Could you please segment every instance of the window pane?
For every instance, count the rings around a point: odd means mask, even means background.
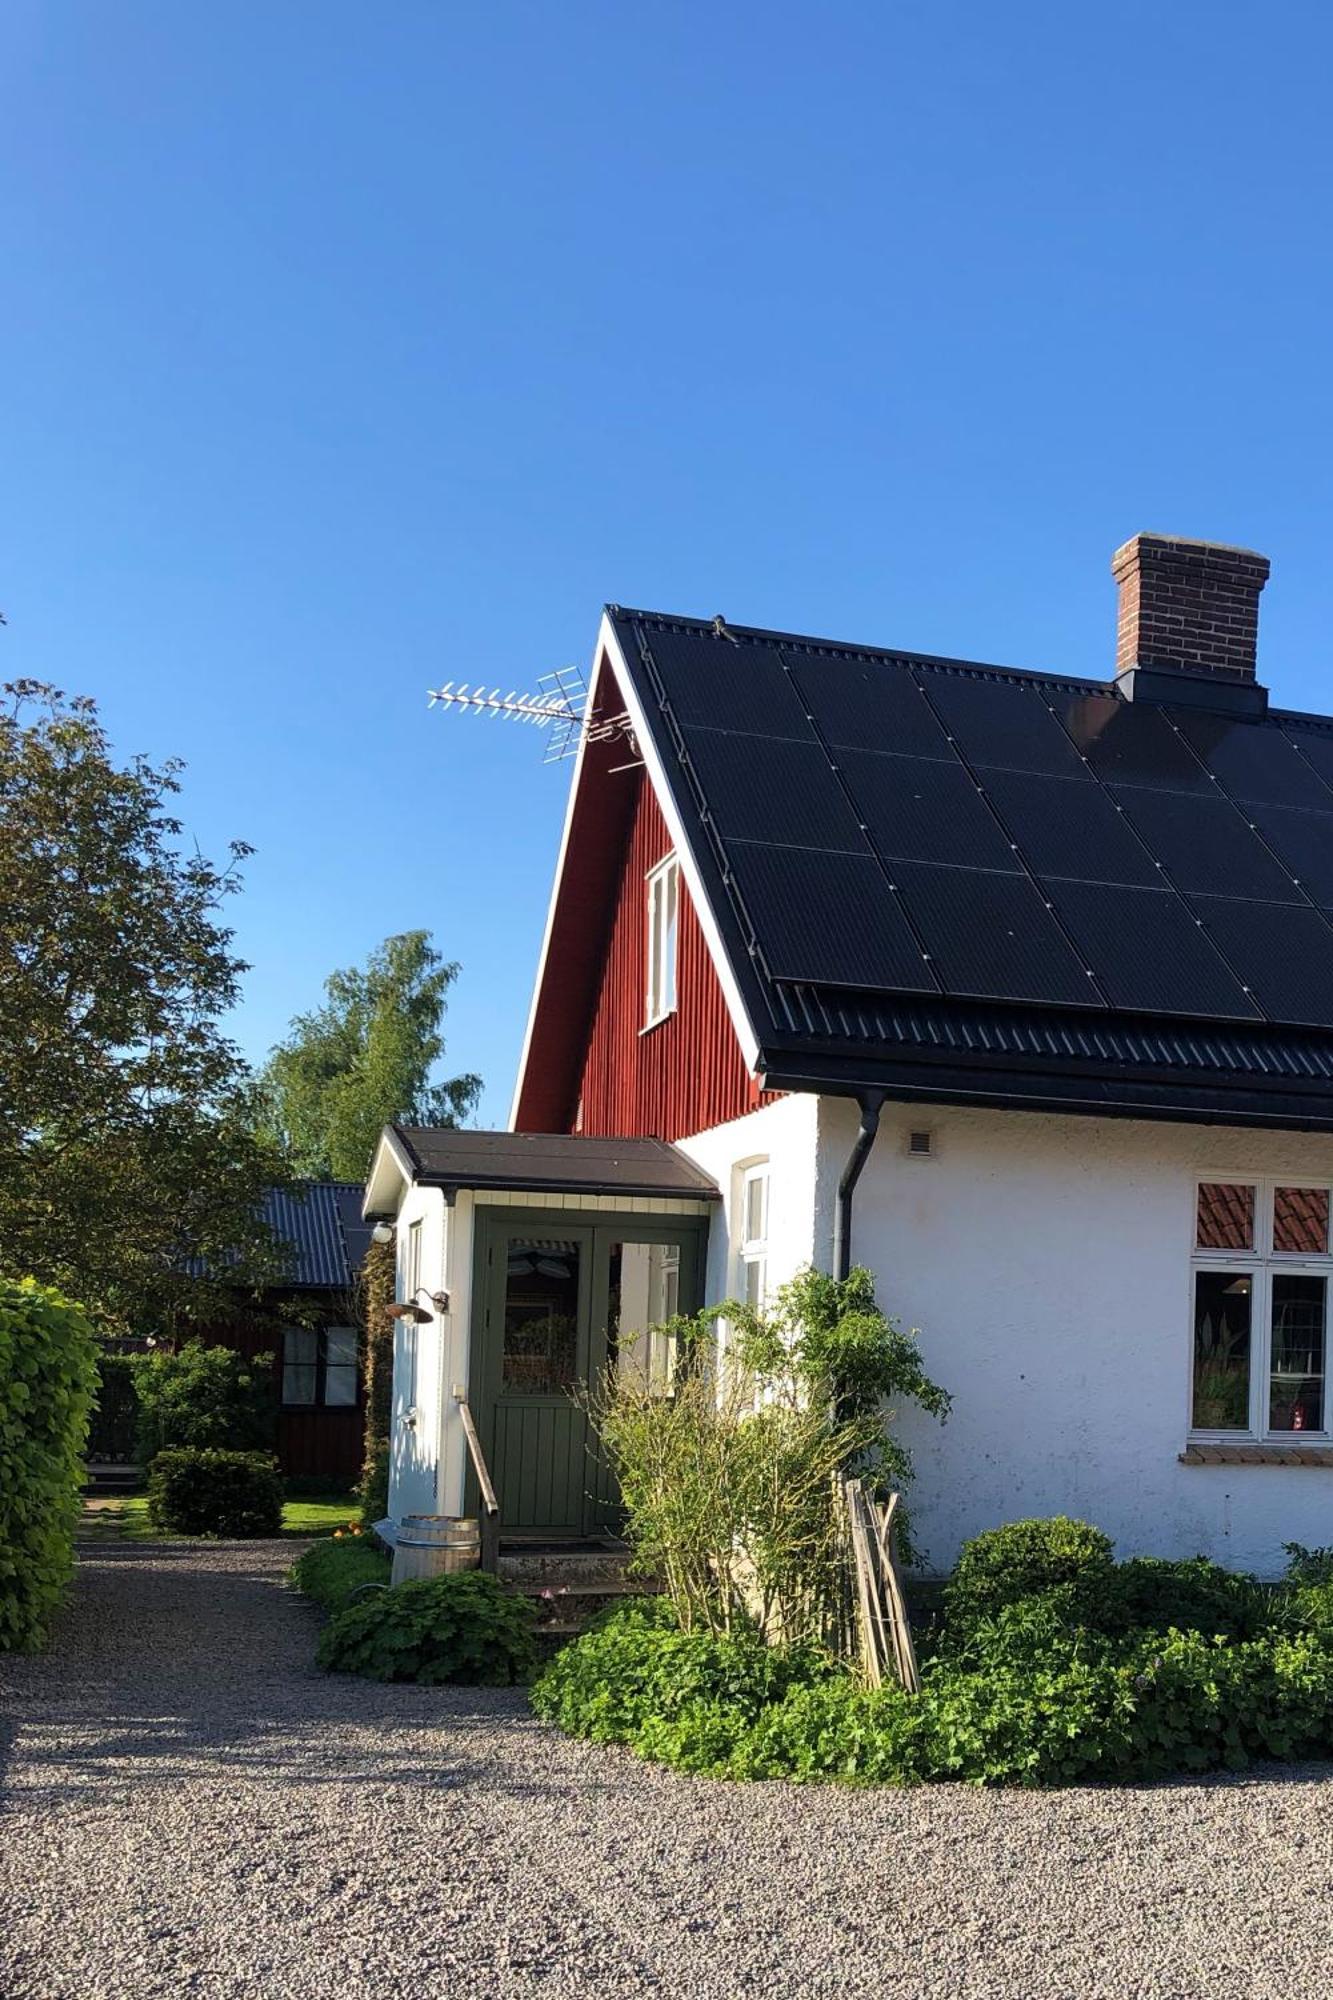
[[[1250,1249],[1254,1243],[1255,1188],[1251,1185],[1203,1183],[1199,1186],[1197,1215],[1196,1246],[1202,1250]]]
[[[676,1003],[676,953],[677,931],[678,869],[674,863],[666,872],[664,883],[665,908],[663,926],[662,967],[662,1006],[664,1011],[672,1011]]]
[[[744,1268],[744,1298],[746,1303],[757,1310],[763,1306],[766,1286],[766,1261],[762,1258],[745,1259]]]
[[[355,1328],[331,1327],[325,1330],[325,1352],[329,1366],[348,1365],[355,1366],[357,1359],[357,1334]]]
[[[511,1239],[508,1248],[502,1356],[502,1389],[508,1395],[562,1396],[575,1385],[576,1371],[580,1250],[576,1241],[541,1239]]]
[[[326,1406],[335,1407],[355,1406],[357,1399],[357,1371],[355,1366],[337,1364],[326,1367],[324,1401]]]
[[[1321,1255],[1328,1251],[1329,1194],[1327,1190],[1280,1186],[1274,1193],[1274,1250],[1280,1252]]]
[[[1193,1427],[1202,1430],[1249,1430],[1249,1381],[1253,1276],[1228,1272],[1199,1272],[1195,1281]]]
[[[284,1405],[313,1405],[315,1399],[316,1371],[313,1362],[306,1364],[284,1364],[282,1398]]]
[[[744,1226],[744,1239],[746,1243],[763,1243],[766,1238],[766,1213],[767,1175],[756,1174],[747,1181]]]
[[[673,1243],[638,1243],[629,1241],[611,1245],[609,1264],[609,1315],[607,1332],[609,1356],[636,1386],[666,1396],[674,1389],[677,1354],[676,1337],[662,1331],[663,1323],[676,1315],[679,1305],[680,1245]]]
[[[1323,1422],[1327,1280],[1323,1277],[1277,1273],[1272,1280],[1272,1357],[1269,1417],[1270,1428],[1283,1431],[1322,1430]]]
[[[318,1336],[315,1329],[289,1327],[284,1330],[284,1342],[283,1353],[284,1365],[306,1364],[313,1367],[316,1359]]]

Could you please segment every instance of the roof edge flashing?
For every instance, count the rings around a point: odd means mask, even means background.
[[[1110,686],[1128,701],[1205,710],[1248,719],[1263,719],[1269,710],[1268,688],[1244,675],[1209,669],[1194,672],[1176,665],[1142,662],[1121,672]]]

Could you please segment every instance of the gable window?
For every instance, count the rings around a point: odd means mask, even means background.
[[[358,1338],[356,1328],[331,1326],[326,1328],[290,1327],[283,1331],[282,1400],[284,1407],[354,1407],[358,1399]]]
[[[645,1026],[652,1027],[675,1011],[679,880],[678,864],[674,856],[667,856],[646,878],[647,900],[647,956]]]
[[[740,1193],[740,1294],[745,1303],[756,1309],[762,1308],[767,1293],[767,1252],[769,1185],[769,1170],[766,1161],[746,1169],[742,1177]]]
[[[1197,1185],[1193,1264],[1192,1430],[1204,1436],[1282,1439],[1299,1432],[1327,1439],[1331,1428],[1326,1393],[1330,1281],[1333,1277],[1329,1185],[1296,1178],[1203,1180]]]

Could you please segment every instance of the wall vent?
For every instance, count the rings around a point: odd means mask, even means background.
[[[929,1158],[934,1156],[934,1134],[928,1130],[913,1130],[907,1134],[906,1152],[910,1157],[921,1158]]]

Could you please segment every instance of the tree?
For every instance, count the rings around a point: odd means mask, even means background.
[[[372,953],[365,967],[336,971],[325,981],[326,1004],[294,1019],[288,1038],[272,1054],[261,1078],[263,1130],[288,1148],[297,1171],[312,1177],[360,1181],[367,1174],[382,1125],[397,1120],[418,1125],[455,1126],[473,1111],[481,1089],[481,1079],[469,1073],[441,1082],[431,1082],[431,1072],[445,1051],[441,1025],[458,964],[443,960],[424,929],[390,937]]]
[[[103,1327],[148,1332],[215,1308],[218,1295],[199,1268],[258,1283],[274,1269],[278,1252],[258,1213],[263,1191],[284,1177],[279,1149],[254,1134],[251,1075],[218,1020],[237,1000],[243,965],[218,914],[248,848],[235,843],[223,868],[180,846],[181,826],[168,807],[179,787],[176,761],[157,768],[140,757],[118,768],[94,703],[29,680],[4,686],[0,733],[0,1273],[34,1277],[81,1300]]]

